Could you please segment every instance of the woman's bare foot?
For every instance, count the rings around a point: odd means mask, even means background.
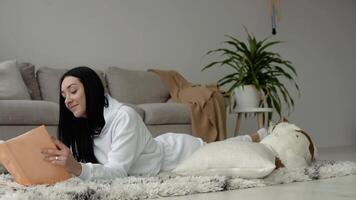
[[[262,128],[257,131],[257,132],[250,134],[250,136],[252,140],[252,142],[256,142],[256,143],[260,142],[263,138],[267,136],[268,134],[267,130],[264,128]]]
[[[260,137],[258,133],[256,132],[251,134],[250,135],[250,136],[252,140],[252,142],[258,143],[259,141],[260,143]]]

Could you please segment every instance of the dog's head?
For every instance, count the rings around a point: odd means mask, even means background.
[[[275,125],[270,125],[269,130],[270,134],[260,142],[264,144],[272,150],[280,160],[282,165],[288,168],[300,167],[304,167],[310,165],[313,160],[315,160],[316,152],[317,150],[311,138],[307,133],[297,126],[288,122],[284,120],[283,122],[280,122]]]

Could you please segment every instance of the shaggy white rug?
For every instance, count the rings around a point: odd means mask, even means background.
[[[264,179],[249,179],[233,178],[221,176],[196,177],[192,176],[185,177],[175,175],[171,173],[163,173],[157,176],[145,177],[135,177],[119,178],[111,180],[100,181],[84,182],[76,178],[71,179],[67,181],[53,185],[42,185],[30,187],[21,186],[13,182],[12,177],[8,174],[0,174],[0,199],[43,200],[84,200],[93,199],[97,200],[106,199],[110,200],[133,199],[137,200],[142,199],[147,199],[171,196],[178,196],[199,193],[203,193],[266,186],[271,185],[315,180],[356,174],[356,163],[347,161],[317,161],[307,168],[290,170],[282,169],[276,170]]]

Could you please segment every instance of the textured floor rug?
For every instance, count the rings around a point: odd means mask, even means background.
[[[43,200],[69,200],[106,199],[110,200],[133,199],[137,200],[142,199],[147,199],[171,196],[179,196],[200,193],[204,193],[266,186],[286,183],[308,181],[319,179],[324,179],[349,175],[356,174],[356,163],[347,161],[317,161],[307,168],[290,170],[282,169],[275,170],[272,174],[263,179],[245,179],[220,176],[196,177],[192,176],[188,177],[177,176],[171,173],[164,173],[157,176],[147,177],[134,177],[120,178],[112,180],[84,182],[76,178],[71,179],[67,181],[53,185],[42,185],[30,187],[23,187],[13,182],[12,177],[8,174],[0,174],[0,199]]]

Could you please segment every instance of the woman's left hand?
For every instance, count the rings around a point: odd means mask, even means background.
[[[55,149],[53,148],[43,149],[41,153],[44,155],[44,160],[51,163],[55,165],[58,165],[64,167],[68,172],[77,176],[79,176],[81,173],[82,168],[80,163],[76,161],[70,149],[60,141],[54,138],[52,138],[52,139],[55,144],[57,148]]]

